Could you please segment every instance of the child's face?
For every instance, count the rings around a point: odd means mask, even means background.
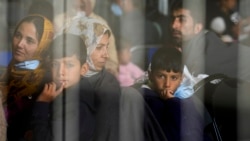
[[[54,59],[52,62],[52,74],[54,82],[57,84],[57,88],[58,87],[64,83],[64,88],[68,88],[73,86],[77,84],[80,81],[81,75],[82,74],[87,71],[85,67],[85,65],[81,65],[80,60],[75,56],[77,55],[74,55],[70,57],[66,57],[58,59]]]
[[[126,49],[122,49],[119,53],[119,56],[118,56],[120,64],[128,64],[130,61],[131,57],[131,53],[129,49],[130,48],[124,48]]]
[[[176,73],[172,71],[168,72],[165,70],[156,70],[154,71],[149,73],[149,78],[153,85],[153,89],[158,93],[161,95],[169,95],[164,97],[166,98],[170,98],[174,96],[173,95],[176,90],[179,86],[182,80],[182,73],[178,72],[179,73]]]

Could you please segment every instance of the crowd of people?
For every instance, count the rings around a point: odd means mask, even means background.
[[[53,140],[64,141],[164,141],[217,141],[226,140],[249,139],[250,135],[248,130],[237,125],[237,100],[243,100],[237,95],[245,95],[249,92],[250,78],[250,64],[247,57],[250,52],[250,46],[246,40],[250,37],[245,37],[243,42],[240,37],[240,26],[246,26],[248,22],[247,17],[240,17],[239,7],[241,1],[233,0],[221,0],[213,5],[220,6],[217,12],[207,14],[206,0],[169,0],[169,13],[165,15],[160,13],[157,6],[159,1],[141,0],[115,0],[110,3],[110,18],[106,18],[97,14],[94,6],[102,1],[92,0],[73,0],[65,11],[55,15],[53,3],[47,1],[34,0],[26,14],[16,24],[11,37],[11,58],[0,77],[0,141],[49,141]],[[149,59],[149,63],[145,63],[145,67],[138,66],[132,59],[132,47],[147,45],[157,46]],[[227,97],[214,99],[215,101],[208,103],[198,94],[197,86],[217,75],[224,77],[211,82],[212,87],[204,87],[204,97],[214,97],[212,93],[216,93],[220,97],[230,93]],[[148,49],[144,48],[140,58],[146,58],[149,54]],[[225,115],[232,115],[232,119],[222,120]],[[244,110],[249,108],[243,101],[239,107],[244,106]],[[217,27],[222,20],[224,25],[222,29]],[[213,108],[209,107],[215,103],[220,103]],[[230,102],[224,103],[223,98]],[[224,114],[217,113],[220,109]],[[241,117],[245,122],[246,118]]]

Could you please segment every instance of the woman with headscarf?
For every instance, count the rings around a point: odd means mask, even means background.
[[[120,88],[119,83],[114,75],[109,72],[105,69],[105,65],[109,57],[108,47],[109,45],[109,39],[111,35],[111,32],[106,25],[106,24],[97,19],[78,17],[72,20],[64,30],[66,32],[77,35],[81,36],[84,41],[87,48],[87,62],[89,66],[89,71],[82,77],[84,77],[81,82],[81,88],[88,92],[93,94],[94,99],[95,103],[96,117],[96,128],[97,130],[94,138],[101,141],[105,140],[112,141],[118,141],[119,125],[119,103],[121,91]]]
[[[94,12],[95,0],[72,0],[71,2],[72,6],[69,10],[64,13],[56,15],[54,21],[54,23],[56,31],[56,35],[61,33],[65,27],[67,28],[73,22],[80,18],[86,19],[87,17],[95,19],[98,21],[102,22],[109,30],[110,34],[111,32],[109,39],[109,49],[108,47],[109,57],[107,61],[106,60],[105,68],[110,72],[115,75],[119,74],[118,73],[118,62],[116,46],[115,42],[115,37],[110,28],[107,21],[100,16],[95,13]]]
[[[22,19],[17,25],[15,29],[12,41],[12,54],[13,58],[8,66],[7,70],[1,78],[0,86],[4,97],[3,102],[5,106],[7,123],[8,123],[7,132],[7,141],[16,141],[31,137],[28,127],[31,114],[32,107],[34,103],[36,98],[43,88],[45,83],[50,81],[51,78],[49,73],[47,71],[47,66],[46,58],[48,49],[48,45],[53,38],[53,26],[51,22],[46,18],[42,16],[38,15],[31,15]]]

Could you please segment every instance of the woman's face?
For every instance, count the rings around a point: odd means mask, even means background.
[[[93,63],[97,71],[101,71],[104,67],[108,58],[109,58],[108,50],[109,40],[109,36],[108,34],[104,34],[100,41],[97,45],[97,46],[91,55],[92,56],[90,56]]]
[[[37,48],[39,43],[35,26],[33,23],[29,22],[23,22],[18,28],[14,34],[13,41],[12,41],[13,59],[14,57],[15,61],[20,62],[28,60],[30,60],[33,56]]]

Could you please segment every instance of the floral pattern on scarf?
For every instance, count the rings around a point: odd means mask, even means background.
[[[81,36],[85,43],[87,48],[87,52],[88,58],[87,56],[87,61],[90,67],[89,70],[85,76],[88,77],[96,74],[97,72],[93,63],[90,57],[93,52],[97,46],[97,45],[100,41],[106,31],[110,31],[108,27],[105,23],[98,19],[87,17],[83,14],[77,14],[76,16],[71,18],[72,19],[68,19],[65,25],[57,34],[59,35],[63,33],[70,33],[72,34]]]

